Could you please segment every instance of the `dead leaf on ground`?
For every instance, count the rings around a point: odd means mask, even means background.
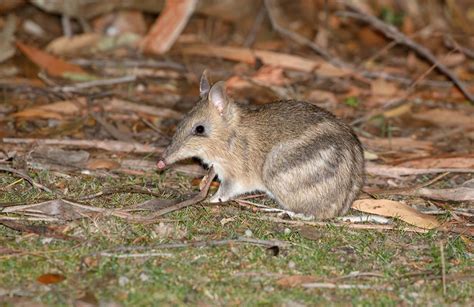
[[[86,167],[89,169],[95,170],[100,169],[110,170],[117,169],[121,167],[120,163],[116,161],[108,159],[93,159],[87,163]]]
[[[63,275],[54,273],[46,273],[48,274],[44,274],[38,277],[37,280],[39,283],[48,285],[49,284],[55,284],[60,282],[66,279],[67,278]]]
[[[63,60],[52,55],[37,48],[28,45],[18,41],[17,40],[16,44],[19,49],[33,62],[38,66],[46,70],[48,74],[55,77],[70,78],[74,79],[80,77],[85,78],[89,78],[93,77],[87,73],[80,67]]]
[[[430,215],[424,214],[403,203],[386,199],[364,199],[362,200],[357,200],[353,203],[352,208],[363,212],[384,216],[398,218],[412,225],[425,229],[431,229],[439,227],[440,224],[436,218]]]
[[[314,276],[306,275],[293,275],[291,276],[286,276],[276,281],[276,284],[281,287],[288,288],[295,287],[305,283],[308,283],[316,281],[316,279]]]

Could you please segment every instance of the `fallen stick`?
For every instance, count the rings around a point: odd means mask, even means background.
[[[133,75],[129,76],[126,76],[115,78],[97,80],[79,83],[71,85],[53,88],[53,90],[57,91],[68,92],[72,92],[93,87],[99,86],[114,85],[123,83],[127,83],[136,81],[137,77]]]
[[[352,18],[363,21],[379,31],[389,38],[392,39],[398,43],[406,46],[413,50],[432,64],[436,66],[438,70],[448,77],[458,88],[471,103],[474,104],[474,95],[467,90],[464,85],[450,69],[442,63],[438,61],[431,51],[406,36],[395,27],[387,24],[381,20],[374,16],[369,15],[355,6],[345,2],[344,5],[354,12],[341,12],[339,15]]]
[[[283,36],[287,37],[296,42],[302,45],[307,46],[317,53],[329,62],[337,66],[341,64],[339,60],[330,54],[325,50],[312,41],[301,35],[297,33],[291,31],[283,27],[277,20],[277,16],[280,12],[276,1],[264,0],[264,4],[267,10],[269,19],[273,29],[279,33]]]
[[[53,191],[43,185],[40,184],[34,181],[30,176],[19,170],[17,170],[7,167],[0,166],[0,171],[3,171],[11,173],[20,177],[24,179],[34,187],[49,193],[55,194]]]
[[[83,148],[95,148],[104,150],[108,151],[119,152],[150,153],[155,153],[160,154],[163,150],[163,148],[157,147],[151,145],[147,145],[136,143],[125,142],[108,140],[80,140],[58,139],[45,139],[23,138],[2,138],[0,143],[17,144],[26,144],[47,145],[59,145],[76,147]]]
[[[263,246],[268,247],[272,247],[277,246],[282,248],[291,246],[292,243],[290,242],[278,240],[267,240],[243,237],[240,237],[236,239],[210,240],[208,241],[200,241],[181,243],[166,243],[157,245],[147,246],[126,246],[118,248],[97,253],[98,255],[102,255],[104,252],[108,256],[114,253],[121,253],[130,252],[145,251],[149,253],[155,250],[160,249],[164,249],[185,248],[190,247],[195,248],[220,246],[234,244],[247,244]]]
[[[143,222],[147,224],[155,223],[159,217],[163,215],[195,204],[204,200],[206,197],[211,184],[216,174],[212,166],[207,175],[203,179],[204,182],[203,187],[196,195],[191,198],[172,206],[167,207],[159,210],[151,214],[145,218],[137,219],[138,222]]]

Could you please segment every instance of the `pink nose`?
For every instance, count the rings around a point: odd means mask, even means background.
[[[166,165],[164,161],[160,160],[157,164],[157,167],[160,169],[162,169],[166,167]]]

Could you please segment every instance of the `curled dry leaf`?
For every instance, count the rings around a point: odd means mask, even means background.
[[[436,218],[430,215],[424,214],[403,203],[386,199],[365,199],[363,200],[357,200],[353,203],[352,208],[364,212],[385,216],[398,218],[412,225],[425,229],[431,229],[439,227],[440,224]]]

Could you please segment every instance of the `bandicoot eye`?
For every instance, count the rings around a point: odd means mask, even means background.
[[[198,135],[200,135],[204,134],[205,130],[205,127],[202,125],[197,125],[194,129],[194,133]]]

